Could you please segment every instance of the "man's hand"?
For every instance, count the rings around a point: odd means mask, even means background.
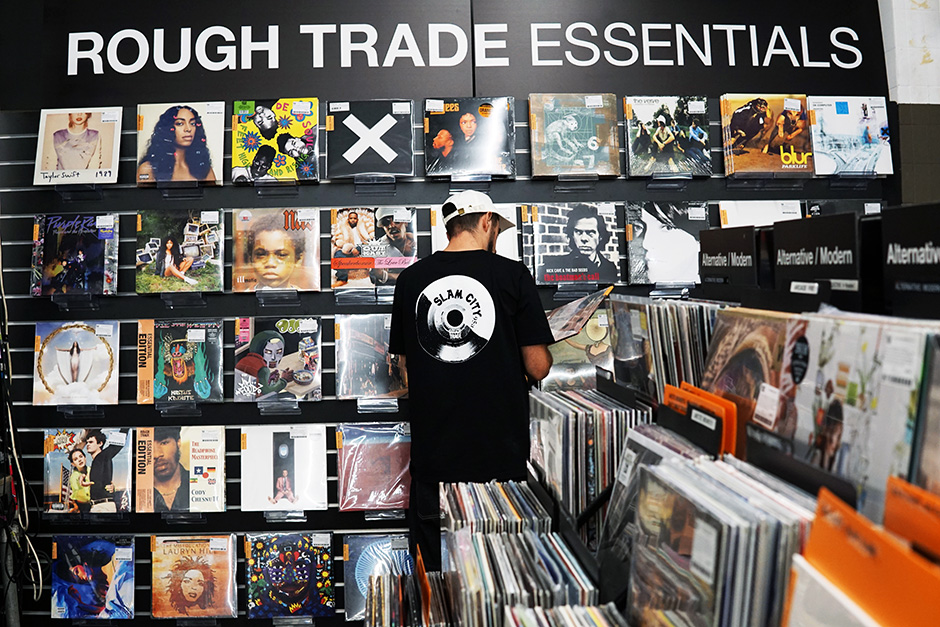
[[[113,493],[115,489],[113,483],[110,483],[105,486],[105,490],[109,493]]]

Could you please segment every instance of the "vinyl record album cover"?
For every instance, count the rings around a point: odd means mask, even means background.
[[[614,203],[565,203],[531,205],[534,237],[535,282],[540,285],[550,285],[562,283],[590,283],[609,284],[618,282],[621,278],[619,241],[616,232],[617,222]]]
[[[235,571],[237,559],[235,534],[203,536],[152,536],[152,616],[156,618],[233,618],[237,616]]]
[[[495,210],[515,225],[507,229],[501,230],[496,242],[496,253],[515,261],[520,261],[519,244],[519,230],[516,226],[519,222],[517,206],[513,204],[507,204],[495,203]],[[431,235],[432,253],[445,249],[449,241],[447,237],[445,224],[438,208],[433,206],[430,210],[431,220]]]
[[[424,130],[425,157],[426,175],[431,176],[462,176],[483,175],[516,177],[515,152],[514,97],[500,97],[490,98],[474,97],[470,98],[425,99]]]
[[[808,177],[813,175],[814,161],[812,142],[805,94],[725,94],[720,98],[725,175],[789,176]]]
[[[699,283],[699,232],[708,229],[708,204],[704,202],[682,202],[633,201],[626,203],[626,238],[628,250],[628,284]]]
[[[722,228],[732,228],[742,226],[770,226],[776,222],[803,218],[802,202],[795,200],[759,200],[735,201],[721,200],[719,204],[719,210],[720,224]]]
[[[275,318],[258,318],[241,317],[235,319],[235,384],[234,401],[239,402],[261,402],[281,400],[306,400],[317,401],[322,399],[321,380],[322,375],[321,352],[321,319],[317,317]]]
[[[618,383],[641,393],[646,399],[658,399],[656,363],[653,357],[649,303],[647,299],[619,294],[612,294],[608,300],[612,329],[611,343],[614,354],[614,373]]]
[[[225,236],[220,210],[162,209],[141,211],[137,214],[137,246],[135,260],[137,293],[193,292],[221,292],[223,288],[223,252]]]
[[[56,535],[52,540],[51,590],[52,604],[51,617],[63,619],[134,619],[134,537],[130,535],[124,536],[112,536]]]
[[[233,254],[232,287],[233,292],[248,292],[266,289],[308,291],[320,291],[320,235],[319,208],[277,208],[257,209],[233,209],[234,250]]]
[[[709,137],[709,121],[706,96],[626,96],[624,100],[627,148],[629,155],[629,176],[638,177],[660,174],[683,174],[695,176],[710,176],[712,172]]]
[[[912,483],[940,496],[940,337],[934,335],[928,342],[924,383],[924,388],[921,394],[921,405],[918,411],[918,423],[919,433],[915,450],[916,454],[912,470]]]
[[[159,426],[155,427],[141,427],[137,429],[135,477],[136,500],[135,512],[225,512],[225,428],[220,426],[176,427]]]
[[[325,425],[311,424],[297,425],[281,425],[247,426],[242,428],[241,466],[252,470],[248,473],[243,473],[241,484],[241,511],[275,511],[326,510],[327,505],[326,430]]]
[[[397,357],[387,354],[391,314],[336,314],[334,334],[336,350],[336,391],[338,399],[377,398],[400,398],[407,395],[407,390],[401,377]]]
[[[347,534],[344,538],[344,597],[345,617],[347,621],[361,620],[365,618],[366,597],[368,592],[369,578],[374,575],[409,575],[414,573],[414,563],[409,553],[408,544],[408,536],[404,534],[368,535]]]
[[[882,210],[882,201],[877,199],[872,200],[854,199],[825,199],[821,200],[807,200],[804,204],[804,217],[808,218],[817,217],[823,217],[845,213],[853,213],[857,216],[880,214]]]
[[[411,100],[369,100],[365,101],[331,101],[327,102],[326,127],[326,161],[327,177],[331,179],[367,175],[414,176],[413,107]]]
[[[309,533],[247,534],[245,538],[246,547],[247,613],[249,619],[300,616],[335,617],[335,579],[333,573],[332,532]]]
[[[33,235],[31,290],[32,296],[44,296],[54,294],[93,294],[112,295],[117,292],[119,223],[119,216],[115,214],[90,214],[62,215],[45,214],[35,216]]]
[[[181,403],[222,402],[222,319],[156,320],[142,319],[138,321],[137,372],[137,404],[148,404],[168,402]]]
[[[44,513],[93,514],[127,512],[131,511],[131,474],[133,439],[133,431],[126,428],[82,429],[71,427],[44,430],[43,450],[44,458],[44,486],[43,509]]]
[[[890,135],[886,102],[884,97],[831,97],[813,96],[807,98],[813,141],[813,157],[816,175],[884,175],[893,174]]]
[[[114,320],[37,322],[35,333],[33,387],[33,405],[116,405],[118,401],[119,351],[119,322]]]
[[[159,104],[139,104],[137,111],[136,179],[138,186],[152,186],[159,183],[196,181],[209,185],[222,185],[223,153],[223,139],[225,128],[225,102],[183,102]]]
[[[40,185],[101,184],[117,182],[122,115],[122,107],[91,107],[80,110],[74,109],[43,109],[40,113],[40,121],[33,184]]]
[[[577,334],[548,346],[554,360],[549,373],[540,384],[542,391],[596,389],[596,366],[613,373],[613,352],[610,341],[610,330],[608,314],[606,308],[598,308]]]
[[[348,423],[337,425],[338,482],[339,511],[408,509],[411,477],[409,468],[411,444],[409,423]]]
[[[374,208],[353,207],[331,210],[331,284],[334,289],[369,288],[394,285],[401,270],[417,260],[416,213],[415,208],[399,207],[380,207]]]
[[[238,184],[264,184],[282,182],[315,182],[319,180],[318,124],[318,98],[282,98],[277,100],[235,101],[232,122],[232,182]]]
[[[532,176],[556,176],[560,174],[596,174],[600,176],[618,176],[620,172],[619,138],[618,123],[619,115],[616,97],[612,94],[543,94],[529,94],[529,117]]]

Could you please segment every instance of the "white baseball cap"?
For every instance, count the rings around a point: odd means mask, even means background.
[[[474,190],[465,190],[452,195],[443,203],[441,210],[444,225],[454,217],[468,214],[493,212],[499,218],[500,230],[504,231],[515,226],[513,221],[508,218],[499,211],[487,194]]]

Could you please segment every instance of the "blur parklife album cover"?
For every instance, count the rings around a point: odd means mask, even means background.
[[[203,536],[152,536],[152,615],[156,618],[233,618],[237,616],[235,571],[237,558],[235,534]]]
[[[140,211],[137,217],[137,245],[135,261],[137,293],[193,292],[221,292],[223,288],[223,262],[224,228],[219,210],[160,209]]]
[[[530,145],[533,176],[556,176],[560,174],[596,174],[600,176],[616,176],[620,174],[618,115],[617,100],[613,94],[529,94]]]
[[[331,210],[331,284],[334,289],[369,288],[380,286],[394,286],[401,271],[416,261],[418,249],[416,235],[415,212],[414,208],[398,207],[384,207],[372,208],[356,207]]]
[[[414,571],[414,563],[408,551],[408,536],[404,534],[375,535],[371,534],[347,534],[344,539],[344,597],[345,617],[347,621],[363,620],[365,616],[369,581],[370,575],[411,575]]]
[[[187,403],[222,402],[222,319],[161,320],[141,319],[138,323],[138,343],[137,352],[138,374],[137,404],[149,404],[167,402]]]
[[[366,101],[328,101],[327,106],[326,125],[327,177],[332,179],[368,175],[414,176],[413,109],[411,100],[370,100]]]
[[[36,323],[34,352],[33,405],[116,405],[118,401],[119,352],[119,323],[115,320],[94,321],[61,321]]]
[[[58,293],[114,295],[117,291],[118,247],[119,237],[119,216],[115,214],[94,214],[61,215],[46,214],[34,216],[31,292],[32,296],[44,296]]]
[[[131,508],[131,474],[133,438],[132,430],[115,428],[87,429],[64,427],[44,430],[43,450],[44,458],[44,493],[43,512],[48,513],[62,513],[69,514],[130,512]],[[100,468],[94,469],[96,463]]]
[[[33,185],[99,184],[117,182],[122,115],[121,107],[92,108],[80,109],[43,109],[40,113],[40,120]]]
[[[721,122],[726,175],[742,174],[762,176],[809,177],[813,174],[814,163],[812,141],[805,94],[726,94],[721,97]]]
[[[136,459],[136,512],[214,512],[225,511],[225,428],[217,426],[179,427],[160,426],[137,428]]]
[[[320,291],[320,247],[319,208],[269,208],[265,209],[233,209],[234,246],[232,278],[232,289],[236,292],[247,292],[268,289],[281,290]]]
[[[497,212],[512,222],[514,226],[501,231],[496,241],[496,253],[515,261],[520,261],[519,246],[519,230],[516,226],[519,221],[517,207],[513,204],[504,204],[498,203],[494,205]],[[433,253],[445,249],[449,242],[441,213],[439,207],[432,207],[430,211],[431,219],[431,240]]]
[[[515,156],[514,97],[474,98],[425,99],[424,132],[426,175],[431,176],[463,176],[484,175],[514,177],[516,173]]]
[[[250,472],[244,472],[241,481],[241,511],[275,511],[326,510],[327,503],[326,428],[321,424],[302,424],[298,425],[281,425],[247,426],[242,428],[242,466]]]
[[[263,184],[283,182],[315,182],[319,180],[318,119],[318,98],[283,98],[276,100],[235,101],[232,123],[232,182],[238,184]]]
[[[159,183],[196,181],[210,185],[222,185],[223,139],[225,128],[225,102],[192,102],[157,104],[139,104],[137,111],[137,134],[136,179],[138,186],[152,186]]]
[[[134,594],[135,586],[134,537],[102,535],[95,536],[77,535],[57,535],[52,538],[51,592],[52,602],[51,618],[78,619],[134,619]]]
[[[322,399],[321,380],[321,319],[317,317],[275,318],[260,318],[240,317],[235,320],[235,387],[234,398],[236,402],[262,402],[280,400],[306,400],[317,401]]]
[[[626,206],[626,238],[628,250],[628,284],[685,283],[699,283],[699,232],[708,229],[708,206],[706,202],[629,202]]]
[[[391,314],[337,314],[335,318],[334,339],[335,337],[337,371],[336,376],[337,398],[341,400],[363,398],[400,398],[407,395],[407,390],[400,374],[397,357],[391,356],[387,353]]]
[[[328,532],[306,533],[248,534],[245,539],[246,547],[247,613],[249,619],[310,616],[319,617],[335,617],[335,578],[333,572],[332,533]]]
[[[616,233],[617,221],[613,203],[569,203],[565,204],[540,204],[531,206],[534,237],[535,279],[537,284],[548,285],[563,283],[590,283],[611,284],[619,281],[621,277],[620,262],[620,247]]]
[[[893,174],[889,127],[886,102],[883,97],[826,97],[814,96],[807,98],[812,133],[815,170],[816,175],[847,174],[863,175],[868,174],[886,175]]]
[[[634,177],[651,176],[658,174],[690,174],[694,176],[710,176],[712,172],[712,163],[710,155],[708,110],[706,96],[629,96],[624,98],[627,149],[629,153],[629,175]]]

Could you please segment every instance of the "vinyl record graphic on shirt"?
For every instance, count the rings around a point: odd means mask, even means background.
[[[416,329],[419,342],[424,350],[435,359],[450,363],[460,363],[471,359],[485,347],[492,335],[495,324],[495,308],[491,295],[479,281],[468,276],[459,275],[441,278],[428,285],[419,296],[416,308]]]

